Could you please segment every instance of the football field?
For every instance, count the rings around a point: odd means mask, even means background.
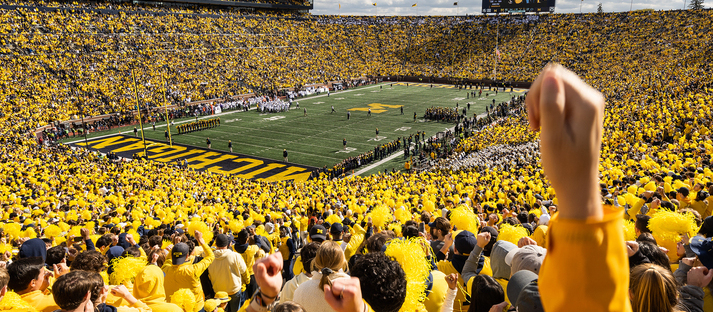
[[[177,135],[176,125],[189,122],[196,119],[176,120],[171,129],[173,141],[182,144],[207,148],[206,139],[210,138],[213,150],[228,151],[228,140],[232,141],[234,153],[282,161],[283,148],[289,152],[289,162],[314,167],[331,167],[344,159],[371,151],[378,145],[393,141],[400,137],[406,137],[419,131],[425,131],[427,137],[453,127],[453,123],[430,121],[422,119],[426,109],[433,106],[454,107],[458,105],[461,111],[470,102],[469,117],[485,113],[487,105],[506,101],[513,95],[521,95],[525,90],[517,89],[512,92],[499,92],[484,90],[481,97],[467,97],[468,93],[477,89],[459,89],[451,85],[434,85],[414,83],[383,83],[343,91],[297,99],[299,109],[293,104],[289,112],[273,113],[260,113],[255,110],[245,111],[227,111],[218,115],[221,121],[219,127]],[[164,142],[165,124],[157,123],[156,131],[152,130],[150,125],[145,125],[145,138]],[[393,161],[376,166],[366,174],[387,170],[403,168],[403,157],[398,157]],[[343,148],[343,139],[347,139],[347,149]],[[131,136],[130,127],[122,130]],[[216,118],[214,116],[203,116],[198,119]],[[347,119],[347,111],[351,112],[351,119]],[[371,108],[371,116],[366,112]],[[334,105],[335,113],[330,109]],[[380,131],[377,137],[376,128]],[[414,122],[414,112],[417,117]]]

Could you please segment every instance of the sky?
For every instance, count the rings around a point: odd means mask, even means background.
[[[480,14],[482,7],[482,0],[314,0],[314,9],[310,12],[315,15],[409,15],[451,15]],[[684,1],[688,4],[690,0],[656,0],[647,1],[635,0],[631,1],[611,0],[556,0],[556,13],[579,13],[581,4],[582,12],[596,12],[598,3],[602,3],[604,12],[617,12],[642,9],[667,10],[684,8]],[[710,7],[710,3],[705,3],[704,7]],[[413,3],[417,3],[417,7],[412,7]],[[376,8],[371,4],[377,2]],[[457,6],[452,5],[457,1]],[[338,8],[341,3],[341,10]],[[709,0],[705,2],[713,2]]]

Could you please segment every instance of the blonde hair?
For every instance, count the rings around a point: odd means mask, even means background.
[[[636,312],[672,312],[678,301],[678,290],[675,278],[670,271],[656,264],[641,264],[633,269],[630,276],[630,286],[632,309]]]
[[[317,252],[316,256],[312,262],[312,271],[319,271],[323,274],[319,284],[320,289],[324,290],[324,285],[327,284],[332,274],[340,270],[340,269],[345,271],[349,268],[344,253],[339,244],[333,241],[324,241],[320,246]]]

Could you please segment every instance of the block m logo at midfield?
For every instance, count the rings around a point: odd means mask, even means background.
[[[367,105],[369,107],[360,107],[348,109],[350,111],[362,111],[367,112],[370,108],[372,113],[381,113],[385,112],[390,108],[399,108],[403,106],[401,105],[392,105],[377,103],[372,103]]]

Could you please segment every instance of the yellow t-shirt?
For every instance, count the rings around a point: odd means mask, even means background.
[[[466,312],[469,307],[468,303],[467,298],[470,294],[466,292],[466,288],[462,276],[453,266],[452,262],[444,260],[442,260],[437,263],[438,270],[444,273],[446,276],[452,274],[458,274],[458,288],[455,300],[454,299],[453,310],[455,312]]]
[[[254,275],[253,266],[257,260],[261,259],[265,256],[265,252],[256,245],[249,245],[244,253],[240,253],[244,260],[247,266],[248,276]]]
[[[438,271],[431,271],[432,276],[433,280],[432,286],[429,294],[424,302],[424,306],[425,306],[428,312],[439,312],[441,306],[444,304],[446,293],[449,287],[445,279],[446,275],[442,272]]]

